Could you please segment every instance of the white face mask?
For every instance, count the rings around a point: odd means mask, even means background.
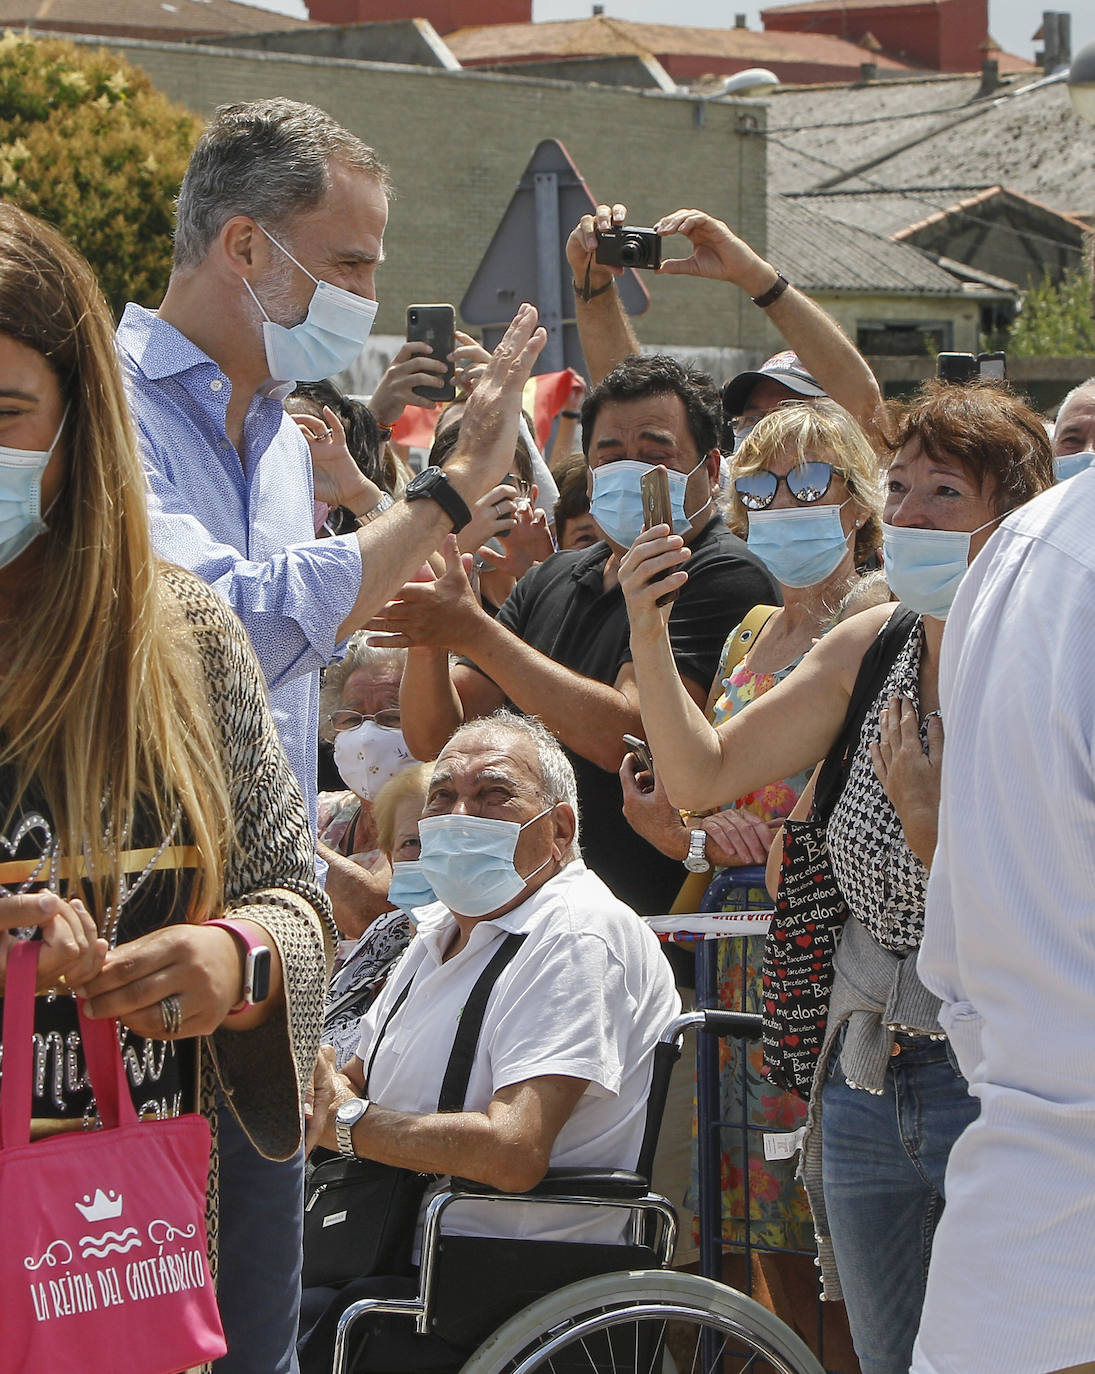
[[[333,755],[340,775],[348,788],[364,800],[374,801],[384,785],[416,761],[406,745],[401,730],[383,728],[369,719],[354,728],[337,733],[334,740]]]
[[[369,336],[378,308],[378,304],[313,276],[292,254],[260,225],[267,238],[316,284],[305,319],[295,326],[287,327],[272,321],[248,282],[242,282],[264,317],[263,331],[267,363],[272,380],[280,383],[324,380],[350,366],[360,354]]]

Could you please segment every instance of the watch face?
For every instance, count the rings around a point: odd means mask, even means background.
[[[351,1123],[357,1118],[362,1109],[362,1098],[353,1098],[340,1105],[336,1112],[336,1120],[345,1123]]]
[[[266,999],[270,990],[271,956],[269,948],[265,946],[258,946],[250,952],[248,973],[250,986],[248,1000],[253,1004],[260,1003]]]
[[[442,475],[440,468],[428,466],[415,476],[408,485],[407,490],[413,493],[427,491],[441,479]]]

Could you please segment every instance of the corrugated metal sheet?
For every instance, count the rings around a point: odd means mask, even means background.
[[[839,292],[877,294],[962,296],[962,285],[919,250],[892,241],[868,229],[835,221],[798,201],[779,196],[768,197],[768,259],[798,286],[808,292]]]

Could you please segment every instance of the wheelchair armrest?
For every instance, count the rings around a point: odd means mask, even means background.
[[[757,1040],[761,1038],[763,1021],[759,1014],[734,1012],[712,1009],[705,1009],[702,1029],[707,1032],[727,1037],[750,1040]]]
[[[576,1167],[562,1167],[548,1170],[541,1182],[523,1194],[504,1194],[515,1198],[523,1196],[596,1197],[627,1198],[644,1196],[648,1191],[648,1181],[640,1174],[625,1170]],[[453,1177],[451,1184],[453,1192],[477,1195],[497,1194],[501,1191],[487,1184]]]

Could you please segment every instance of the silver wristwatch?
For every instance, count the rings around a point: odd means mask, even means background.
[[[710,864],[706,856],[706,849],[707,833],[702,828],[690,829],[689,836],[689,849],[683,865],[689,872],[702,873],[709,870]]]
[[[392,508],[395,503],[394,498],[388,492],[382,492],[380,499],[376,505],[362,516],[357,518],[361,521],[367,523],[372,521],[384,512]]]
[[[368,1098],[356,1097],[347,1100],[340,1105],[335,1114],[335,1136],[339,1153],[349,1158],[357,1158],[352,1141],[352,1131],[355,1124],[366,1112],[371,1104]]]

